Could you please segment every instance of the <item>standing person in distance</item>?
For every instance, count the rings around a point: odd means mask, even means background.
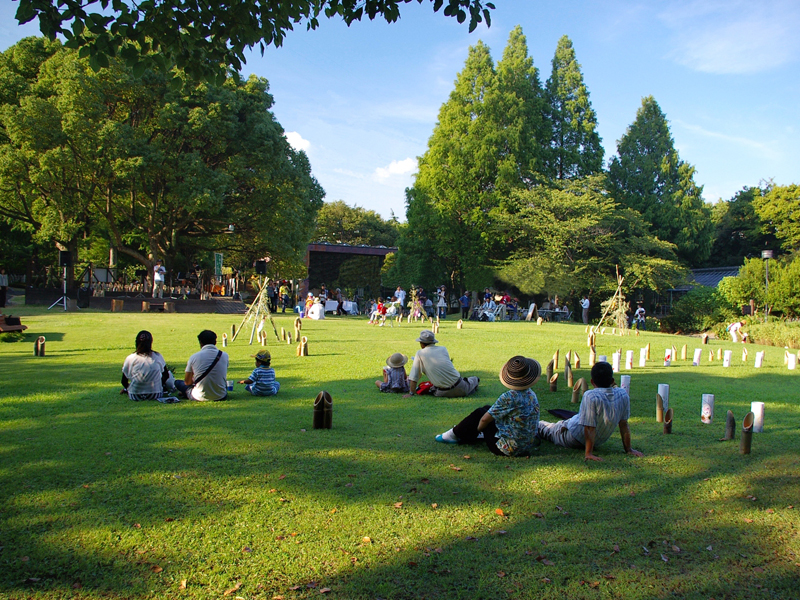
[[[9,280],[4,267],[0,267],[0,308],[6,307],[7,297],[7,292]]]
[[[646,312],[643,307],[641,301],[636,304],[638,305],[633,317],[633,321],[636,325],[637,329],[646,330]]]
[[[153,271],[153,283],[152,298],[163,298],[163,292],[166,270],[160,259],[157,259]]]
[[[469,291],[465,291],[459,299],[461,310],[462,316],[462,320],[467,320],[469,316],[470,300],[470,295]]]
[[[582,311],[582,320],[585,325],[588,325],[589,321],[589,311],[590,303],[588,295],[584,295],[581,301],[580,300],[580,304]]]
[[[437,305],[437,313],[441,320],[446,318],[447,310],[446,287],[442,284],[437,291],[438,300]]]

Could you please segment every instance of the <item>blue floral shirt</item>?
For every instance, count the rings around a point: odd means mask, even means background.
[[[509,390],[502,394],[488,411],[493,417],[498,430],[496,446],[505,454],[511,456],[529,454],[536,446],[535,439],[537,434],[540,412],[538,400],[534,392],[530,388],[522,391]]]

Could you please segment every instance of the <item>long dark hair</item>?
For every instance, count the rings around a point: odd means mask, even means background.
[[[152,350],[153,336],[149,331],[143,330],[137,334],[135,343],[136,345],[136,354],[147,356],[151,356]]]

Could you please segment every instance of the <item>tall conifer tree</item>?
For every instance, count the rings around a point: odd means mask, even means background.
[[[596,114],[592,108],[588,91],[584,83],[582,73],[571,40],[566,36],[562,36],[558,43],[552,63],[552,72],[546,86],[552,132],[548,164],[548,175],[558,180],[578,178],[598,173],[602,170],[603,150],[597,128]]]
[[[666,117],[653,97],[644,98],[635,119],[618,143],[618,156],[612,157],[608,176],[609,190],[616,201],[638,211],[651,226],[653,232],[661,239],[676,244],[678,257],[691,267],[702,263],[709,255],[712,243],[713,226],[708,208],[702,200],[702,187],[695,183],[693,166],[681,160],[675,148]]]

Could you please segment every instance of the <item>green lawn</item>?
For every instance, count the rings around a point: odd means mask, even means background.
[[[648,333],[638,337],[598,336],[598,353],[610,356],[615,348],[636,350],[650,341],[653,360],[632,374],[632,442],[645,458],[624,456],[618,435],[597,451],[605,462],[585,464],[581,453],[545,445],[530,459],[495,458],[485,448],[436,444],[432,439],[480,404],[490,404],[503,390],[497,374],[508,357],[521,352],[546,364],[556,349],[579,351],[583,364],[574,376],[589,376],[585,328],[576,324],[468,323],[457,331],[454,318],[443,323],[439,335],[461,373],[482,377],[477,395],[459,399],[381,395],[373,386],[389,353],[414,354],[421,325],[375,328],[359,317],[303,323],[311,356],[296,358],[294,345],[278,344],[270,332],[269,347],[282,389],[276,398],[252,398],[239,385],[227,403],[131,403],[118,394],[120,369],[140,328],[152,331],[157,349],[180,374],[202,328],[227,331],[241,319],[222,315],[71,313],[26,307],[16,310],[30,328],[25,342],[0,343],[0,598],[310,598],[568,598],[797,598],[800,579],[800,503],[797,372],[785,369],[782,349],[750,346],[749,363],[741,362],[741,346],[712,342],[709,347],[735,349],[732,368],[709,362],[707,349],[698,368],[682,360],[663,368],[664,348],[689,344],[689,356],[700,340]],[[766,401],[765,433],[754,435],[752,455],[738,454],[741,422],[753,399]],[[670,405],[675,409],[674,434],[666,437],[654,419],[657,384],[670,383]],[[255,350],[243,335],[229,347],[232,380],[248,376]],[[333,430],[312,430],[312,400],[324,388],[334,397]],[[573,408],[566,385],[553,394],[542,380],[534,387],[543,408]],[[701,393],[717,394],[713,425],[700,423]],[[737,416],[737,442],[720,442],[728,408]],[[47,357],[33,357],[33,338],[47,337]],[[764,369],[752,368],[756,349],[767,350]],[[277,315],[278,327],[293,328],[290,317]]]

